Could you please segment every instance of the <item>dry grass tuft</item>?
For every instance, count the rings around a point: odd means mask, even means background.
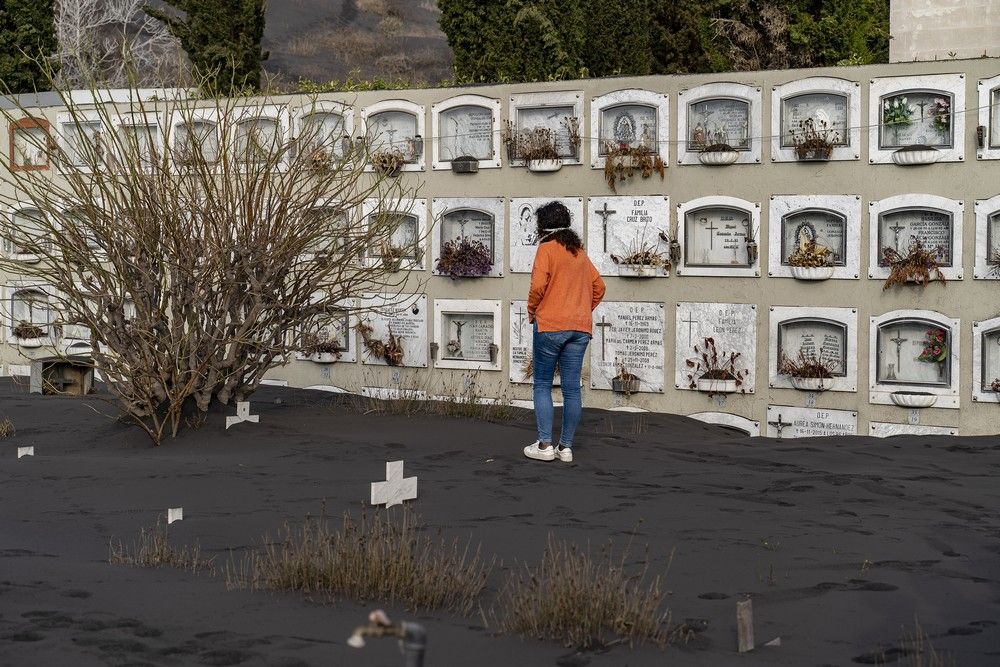
[[[0,438],[12,437],[16,431],[13,421],[8,417],[0,419]]]
[[[670,612],[663,609],[665,594],[659,576],[647,581],[649,563],[648,554],[636,571],[626,565],[630,548],[625,548],[617,560],[610,543],[603,548],[598,559],[568,543],[556,541],[551,535],[539,566],[512,573],[491,615],[501,630],[542,639],[555,640],[579,649],[597,649],[621,643],[632,645],[650,642],[661,648],[668,644]]]
[[[129,545],[112,537],[109,546],[109,560],[111,564],[139,567],[158,567],[167,565],[196,573],[204,570],[214,574],[214,558],[203,558],[199,547],[175,549],[169,543],[167,527],[159,519],[153,528],[141,528],[138,538]]]
[[[226,566],[226,585],[230,589],[271,590],[292,590],[326,595],[331,597],[405,604],[411,610],[442,609],[466,615],[471,612],[485,586],[494,563],[481,558],[480,548],[438,536],[434,538],[423,534],[420,518],[405,508],[398,512],[377,510],[371,517],[363,513],[358,521],[345,512],[339,529],[332,533],[324,514],[317,518],[307,517],[300,529],[285,525],[284,537],[276,543],[267,542],[262,549],[250,551],[238,562],[232,559]]]

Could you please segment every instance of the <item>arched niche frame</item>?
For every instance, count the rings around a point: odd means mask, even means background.
[[[113,131],[117,134],[124,153],[118,158],[126,159],[138,156],[142,166],[148,169],[152,169],[153,164],[162,157],[166,144],[163,128],[164,116],[159,112],[138,112],[113,114],[111,120]]]
[[[739,155],[736,164],[752,164],[761,162],[762,106],[761,87],[731,82],[712,83],[681,91],[678,95],[678,164],[687,165],[701,163],[699,157],[703,146],[715,143],[726,143],[736,149]]]
[[[928,145],[937,149],[937,162],[958,162],[964,160],[965,144],[965,74],[940,74],[878,78],[870,80],[868,121],[869,131],[869,162],[873,164],[893,164],[896,151],[909,145]],[[948,105],[948,110],[938,106],[938,99]],[[897,123],[892,118],[901,118]]]
[[[432,145],[432,169],[437,170],[450,170],[452,160],[459,157],[476,157],[480,169],[499,168],[501,164],[501,147],[499,127],[501,111],[501,103],[499,99],[476,95],[459,95],[431,105],[432,134],[434,138]]]
[[[373,215],[384,214],[398,216],[398,223],[393,231],[389,240],[390,245],[401,250],[398,270],[423,270],[427,265],[427,200],[422,198],[396,201],[391,209],[382,208],[378,199],[365,199],[362,205],[363,226],[366,230]],[[392,258],[383,257],[381,248],[371,247],[365,252],[364,261],[369,265],[374,265]]]
[[[590,143],[591,165],[593,169],[604,169],[608,145],[626,144],[633,148],[644,147],[651,153],[658,154],[665,164],[669,164],[669,95],[641,89],[623,89],[595,97],[590,102]]]
[[[196,151],[200,152],[206,162],[211,164],[218,160],[222,144],[223,120],[217,108],[194,108],[175,111],[171,113],[169,120],[170,125],[168,142],[172,163],[176,168],[181,169],[195,159]]]
[[[436,266],[444,245],[448,241],[464,238],[482,242],[492,254],[493,263],[490,271],[485,277],[502,277],[505,252],[505,240],[504,198],[500,197],[492,198],[459,198],[433,198],[432,203],[432,217],[434,224],[432,229],[430,265],[435,275],[445,275],[437,271]]]
[[[317,150],[328,151],[335,157],[342,157],[345,153],[345,144],[353,141],[355,129],[355,114],[352,106],[337,101],[323,100],[315,100],[308,104],[298,107],[291,112],[291,130],[295,138],[302,140],[297,142],[296,150],[312,152]]]
[[[454,299],[434,299],[434,340],[436,347],[435,367],[468,370],[485,370],[500,371],[502,367],[501,348],[503,328],[500,300]]]
[[[959,408],[959,374],[960,320],[947,317],[939,312],[926,310],[896,310],[870,318],[869,347],[869,402],[873,404],[892,404],[909,407]],[[917,360],[922,354],[931,331],[944,331],[948,351],[942,363]],[[913,405],[908,399],[927,400],[923,405]]]
[[[972,400],[976,402],[983,402],[1000,403],[1000,316],[986,320],[973,322],[973,341],[973,377]]]
[[[51,292],[51,287],[40,282],[19,280],[8,283],[2,290],[3,302],[0,312],[3,316],[3,336],[9,344],[26,348],[35,348],[50,344],[56,337],[56,331],[52,325],[55,318],[55,305]],[[22,321],[42,329],[43,335],[38,337],[22,338],[15,336],[14,330]]]
[[[234,154],[234,158],[241,162],[267,162],[272,159],[272,155],[286,145],[290,132],[290,118],[288,109],[284,105],[266,104],[240,106],[232,110],[232,116],[226,119],[223,130],[230,133],[228,145]],[[283,155],[281,167],[286,159]]]
[[[1000,280],[1000,194],[989,199],[975,201],[974,206],[976,221],[974,272],[973,279]]]
[[[56,120],[55,138],[58,146],[61,165],[64,169],[89,173],[95,161],[95,153],[106,149],[110,145],[103,135],[111,129],[106,124],[101,112],[96,109],[57,113]]]
[[[829,258],[833,265],[832,279],[858,279],[860,273],[861,195],[772,195],[769,204],[768,233],[768,275],[772,277],[793,278],[792,271],[787,259],[803,242],[813,240],[831,250]]]
[[[688,415],[691,418],[705,423],[712,424],[739,431],[749,437],[760,437],[760,425],[759,421],[749,419],[742,416],[730,413],[708,411],[710,412],[701,412]]]
[[[321,364],[335,363],[354,363],[358,360],[356,331],[358,322],[357,313],[358,300],[353,297],[336,303],[332,312],[325,316],[316,320],[310,330],[299,329],[295,335],[315,337],[316,342],[331,342],[340,348],[339,352],[322,354],[314,349],[300,349],[295,352],[294,357],[296,361],[309,361]],[[324,297],[322,293],[316,293],[314,297],[314,302]]]
[[[825,361],[830,364],[833,377],[824,380],[824,391],[857,392],[858,322],[857,309],[772,306],[770,310],[768,356],[769,383],[771,387],[793,388],[791,378],[778,372],[783,353],[793,361],[797,360],[800,349],[805,356]]]
[[[946,252],[939,262],[941,273],[946,280],[963,280],[962,257],[962,235],[964,202],[933,195],[916,193],[899,195],[869,203],[869,279],[884,280],[889,277],[889,267],[884,265],[883,248],[892,247],[905,257],[911,236],[915,236],[923,241],[925,249],[941,245]]]
[[[977,157],[982,160],[995,160],[1000,159],[1000,74],[986,79],[980,79],[977,84],[978,100]]]
[[[512,94],[509,99],[508,117],[517,133],[541,128],[552,130],[557,136],[557,148],[563,164],[582,164],[582,139],[579,147],[574,148],[570,141],[570,134],[565,122],[565,118],[575,118],[581,132],[583,125],[583,91],[554,91],[546,92]],[[525,160],[515,157],[509,159],[509,165],[513,167],[525,167]]]
[[[699,276],[760,277],[759,257],[754,257],[754,243],[759,249],[760,215],[760,204],[729,196],[709,196],[696,199],[677,205],[677,236],[681,249],[681,259],[675,267],[677,275]]]
[[[407,159],[400,170],[404,171],[423,171],[426,166],[424,145],[425,133],[425,110],[423,106],[404,100],[384,100],[361,109],[361,117],[365,140],[370,142],[370,151],[390,149],[399,149]],[[372,172],[373,167],[369,164],[365,169]]]
[[[832,139],[836,135],[830,160],[856,160],[860,158],[861,142],[860,83],[833,77],[810,77],[772,87],[771,106],[771,161],[776,162],[792,162],[798,159],[793,138],[802,134],[800,123],[811,119],[814,127],[819,133],[829,132],[828,138]]]
[[[10,237],[4,239],[1,248],[5,256],[12,260],[28,264],[33,264],[41,261],[42,255],[35,251],[34,243],[46,244],[44,237],[46,228],[45,214],[30,204],[18,204],[9,207],[5,210],[3,224],[9,227],[11,232]],[[23,239],[24,243],[18,243],[18,239]]]

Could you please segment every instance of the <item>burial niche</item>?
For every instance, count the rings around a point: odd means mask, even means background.
[[[450,108],[440,112],[439,117],[438,133],[439,160],[449,162],[460,157],[470,157],[480,160],[494,160],[494,113],[492,109],[483,106],[467,104]]]
[[[347,213],[338,206],[328,205],[326,206],[317,206],[308,210],[303,213],[308,219],[304,222],[314,237],[314,243],[307,251],[315,255],[321,253],[343,251],[350,243]]]
[[[1000,86],[990,89],[989,98],[989,148],[994,149],[1000,149]]]
[[[439,230],[441,254],[437,259],[437,272],[455,277],[477,277],[489,275],[496,260],[494,243],[496,222],[493,214],[486,211],[469,208],[460,208],[448,211],[441,217]]]
[[[159,159],[160,153],[160,130],[158,124],[140,121],[138,122],[123,122],[118,128],[119,140],[125,153],[124,157],[132,158],[137,157],[142,166],[149,167]]]
[[[879,384],[937,387],[948,388],[951,384],[951,331],[937,322],[916,318],[900,318],[879,324],[877,330],[876,357],[876,377]]]
[[[919,145],[941,148],[951,148],[954,144],[952,108],[954,104],[954,96],[951,92],[936,90],[912,90],[897,91],[880,97],[879,149],[896,149],[908,146]]]
[[[800,365],[805,362],[814,362],[820,364],[832,377],[847,377],[847,351],[848,329],[846,323],[820,318],[808,318],[804,317],[785,320],[778,323],[777,332],[778,362],[780,368],[783,360],[788,360],[793,364]]]
[[[845,146],[850,144],[849,123],[850,104],[848,95],[829,92],[809,92],[783,98],[781,102],[781,146],[787,148],[795,148],[797,137],[801,143],[805,123],[809,121],[816,132],[825,133],[826,140],[834,146]]]
[[[948,211],[930,208],[907,208],[887,211],[878,215],[878,254],[879,266],[885,267],[889,265],[885,255],[885,249],[891,249],[903,257],[907,257],[910,246],[916,242],[920,243],[924,249],[932,252],[939,266],[944,267],[953,267],[953,214]]]
[[[688,211],[685,216],[684,265],[690,267],[728,267],[743,268],[750,267],[756,262],[749,249],[749,241],[753,240],[752,216],[750,211],[726,206],[706,206]]]
[[[9,310],[11,319],[10,324],[10,331],[13,341],[23,347],[40,347],[43,338],[49,335],[50,313],[48,297],[42,290],[35,288],[20,288],[13,291],[10,296]]]
[[[6,241],[4,251],[15,260],[28,263],[38,262],[45,249],[44,242],[44,214],[36,208],[22,208],[13,212],[11,217],[12,233]]]
[[[991,392],[1000,402],[1000,325],[992,329],[984,331],[981,336],[980,349],[981,354],[980,377],[980,385],[979,390],[984,393]]]
[[[551,132],[554,138],[556,151],[560,158],[576,159],[578,155],[578,145],[571,135],[570,126],[578,122],[574,104],[565,105],[525,106],[516,108],[516,130],[519,135],[531,134],[537,131],[543,131]]]
[[[11,123],[10,130],[10,156],[12,170],[32,170],[47,169],[49,165],[50,149],[49,122],[43,119],[25,118]]]
[[[329,157],[343,157],[347,147],[344,138],[346,134],[345,120],[342,114],[329,111],[313,111],[302,116],[300,123],[302,142],[299,148],[311,159],[322,160]]]
[[[658,122],[658,109],[650,105],[625,103],[608,107],[600,110],[599,133],[599,155],[606,156],[611,149],[623,146],[630,148],[641,148],[648,152],[657,152],[659,139],[657,130]]]
[[[495,317],[493,313],[475,313],[443,312],[441,320],[446,340],[442,356],[446,360],[493,363],[495,354],[494,341]]]
[[[989,215],[986,222],[986,246],[987,252],[986,259],[986,263],[990,277],[1000,277],[1000,210]]]
[[[409,112],[396,110],[389,110],[371,114],[367,119],[367,136],[372,152],[392,152],[399,151],[403,156],[406,163],[418,162],[423,149],[419,135],[417,115]]]
[[[175,159],[182,164],[191,164],[200,159],[209,164],[218,161],[220,144],[218,133],[218,123],[205,119],[191,119],[178,124],[174,129],[176,150]]]
[[[243,161],[253,163],[263,163],[276,154],[279,137],[279,125],[276,119],[260,116],[239,120],[235,126],[234,139],[237,158]]]
[[[781,265],[789,266],[789,257],[812,242],[816,243],[817,248],[822,247],[830,251],[827,259],[831,266],[845,266],[847,259],[847,218],[843,214],[825,209],[804,209],[784,215],[781,220]]]
[[[417,216],[409,213],[389,211],[372,213],[371,219],[378,219],[379,230],[389,230],[388,238],[375,246],[369,248],[369,256],[383,261],[391,269],[398,270],[403,260],[408,260],[418,265],[422,258],[418,240],[419,236],[419,224]]]
[[[312,330],[302,332],[302,352],[308,360],[318,363],[331,363],[342,360],[348,354],[346,361],[354,361],[355,357],[351,345],[349,334],[351,330],[349,313],[345,310],[339,310],[321,319]]]
[[[73,119],[61,123],[65,146],[65,156],[71,166],[92,166],[102,161],[106,156],[107,141],[104,136],[103,126],[101,120]]]
[[[748,151],[752,148],[750,134],[750,102],[743,99],[718,97],[698,100],[688,106],[688,142],[691,149],[696,150],[715,145],[727,145],[738,151]]]

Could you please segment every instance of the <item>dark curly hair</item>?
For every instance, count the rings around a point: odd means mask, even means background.
[[[581,239],[570,227],[571,223],[571,216],[565,205],[557,201],[553,201],[537,209],[536,213],[539,237],[547,235],[543,242],[548,241],[556,241],[575,256],[583,246]]]

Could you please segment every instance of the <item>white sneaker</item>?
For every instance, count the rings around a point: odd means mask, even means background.
[[[539,447],[539,441],[536,441],[523,449],[524,453],[526,457],[533,459],[544,461],[551,461],[555,459],[556,455],[556,448],[551,445],[548,447],[543,449]]]
[[[573,455],[572,448],[568,447],[558,446],[556,449],[556,454],[560,461],[565,462],[573,462]]]

